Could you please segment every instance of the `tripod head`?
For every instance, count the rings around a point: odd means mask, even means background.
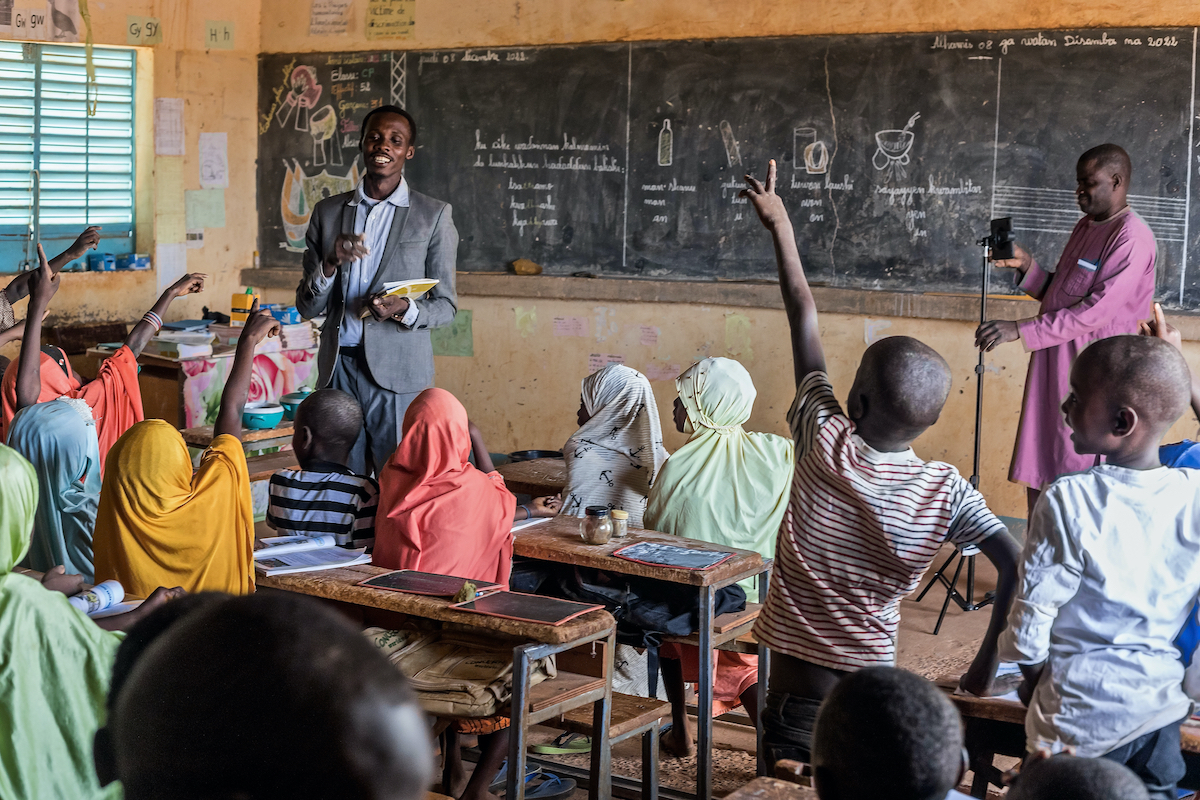
[[[990,235],[977,241],[978,245],[988,247],[991,251],[992,259],[997,260],[1011,259],[1015,256],[1013,248],[1014,238],[1011,217],[990,220]]]

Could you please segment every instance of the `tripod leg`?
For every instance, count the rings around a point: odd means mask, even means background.
[[[950,557],[937,569],[928,584],[917,597],[915,602],[921,602],[931,588],[940,581],[944,581],[944,572],[957,556],[958,552],[956,548],[952,553]]]
[[[946,597],[933,632],[935,636],[939,633],[942,624],[946,615],[951,599],[953,599],[956,592],[956,588],[961,572],[966,557],[961,557],[958,563],[952,580],[949,586]],[[960,554],[956,549],[956,555]]]

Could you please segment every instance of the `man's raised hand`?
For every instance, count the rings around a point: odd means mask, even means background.
[[[749,199],[760,219],[766,228],[773,231],[782,224],[791,224],[781,198],[775,192],[777,173],[777,166],[773,158],[769,163],[766,184],[761,183],[748,173],[744,177],[748,187],[739,192],[739,197]]]

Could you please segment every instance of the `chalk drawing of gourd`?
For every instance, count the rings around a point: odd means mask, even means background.
[[[286,240],[279,243],[280,247],[291,252],[304,252],[306,248],[305,238],[313,207],[321,199],[352,190],[359,182],[361,175],[356,159],[345,176],[330,175],[326,170],[315,176],[307,176],[298,161],[293,159],[291,168],[284,161],[285,173],[281,194],[281,214]]]
[[[885,171],[885,177],[890,181],[907,179],[906,167],[910,162],[910,152],[916,136],[911,128],[920,117],[920,113],[914,113],[903,129],[892,129],[882,130],[875,133],[877,148],[872,163],[876,170]]]

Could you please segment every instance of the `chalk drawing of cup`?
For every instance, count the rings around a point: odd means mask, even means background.
[[[823,141],[817,141],[806,146],[804,150],[804,161],[807,174],[825,174],[827,170],[829,157],[827,148]]]
[[[876,170],[883,171],[889,180],[904,179],[908,176],[905,168],[910,162],[910,152],[916,136],[911,129],[920,116],[918,112],[910,118],[903,129],[889,129],[875,132],[877,147],[872,163]]]
[[[309,131],[313,139],[313,165],[318,166],[326,165],[326,150],[336,131],[336,116],[331,105],[325,105],[313,114],[309,121]],[[333,153],[336,165],[341,163],[341,157],[340,148],[334,146]]]

